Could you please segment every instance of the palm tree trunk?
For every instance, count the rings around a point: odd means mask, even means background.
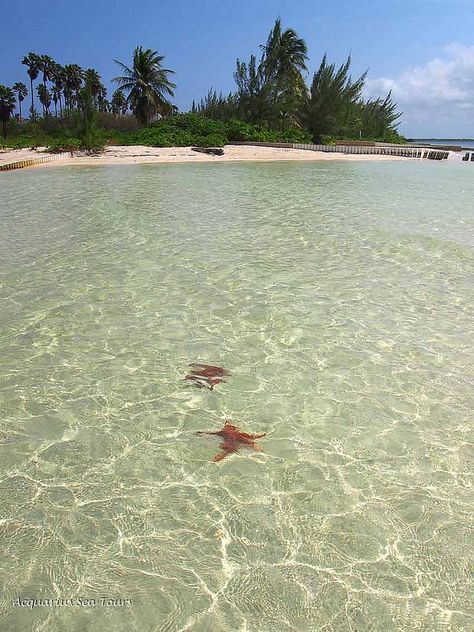
[[[33,80],[30,76],[31,92],[31,116],[33,120],[33,122],[35,121],[34,106],[34,97],[33,84]]]
[[[20,123],[22,122],[22,118],[21,103],[22,102],[19,98],[19,111],[20,119]]]
[[[6,139],[7,135],[6,121],[4,118],[2,121],[2,125],[3,139]]]
[[[42,103],[43,109],[43,118],[45,118],[47,114],[46,111],[44,103]],[[45,77],[43,73],[43,80],[42,82],[46,93],[47,88],[46,86]]]

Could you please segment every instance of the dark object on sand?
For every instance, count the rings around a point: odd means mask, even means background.
[[[256,444],[255,440],[266,436],[266,433],[256,434],[245,433],[240,431],[237,427],[232,424],[230,420],[225,420],[224,427],[219,431],[199,431],[195,434],[200,435],[206,434],[218,436],[224,439],[220,444],[221,452],[214,456],[213,461],[217,462],[223,459],[230,454],[236,452],[243,444],[250,447],[257,451],[261,451],[261,447]]]
[[[208,154],[217,156],[221,156],[224,155],[224,151],[222,148],[206,147],[208,148],[202,147],[191,147],[192,151],[194,151]]]
[[[186,375],[185,379],[194,381],[195,385],[200,388],[205,387],[212,391],[216,385],[225,381],[223,378],[232,374],[223,367],[197,363],[193,363],[189,365],[192,369],[190,374]]]

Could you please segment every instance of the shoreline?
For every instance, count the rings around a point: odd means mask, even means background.
[[[194,163],[204,162],[208,163],[237,162],[307,161],[394,161],[413,160],[413,158],[365,154],[345,154],[297,149],[242,145],[225,145],[223,156],[214,156],[192,151],[190,147],[181,147],[161,148],[136,145],[138,146],[108,146],[104,152],[95,156],[84,156],[76,155],[72,158],[69,153],[58,155],[52,154],[42,151],[27,149],[8,150],[0,153],[0,166],[21,161],[56,156],[56,159],[33,166],[44,168],[64,166],[95,166],[153,164]]]

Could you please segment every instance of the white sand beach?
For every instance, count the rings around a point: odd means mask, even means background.
[[[103,153],[96,155],[71,155],[67,153],[55,156],[54,160],[37,165],[38,167],[108,165],[127,164],[152,164],[156,163],[213,162],[262,161],[329,161],[333,160],[342,161],[378,161],[413,160],[405,157],[374,155],[329,153],[287,148],[281,148],[257,146],[227,145],[224,149],[224,156],[213,156],[194,151],[189,147],[158,148],[146,146],[108,146]],[[21,161],[54,156],[40,149],[36,150],[25,149],[0,152],[0,165]]]

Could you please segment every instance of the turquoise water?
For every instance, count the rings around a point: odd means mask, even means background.
[[[473,630],[473,571],[474,243],[473,173],[463,165],[420,162],[332,163],[178,165],[40,169],[2,174],[0,205],[0,398],[0,577],[2,584],[0,627],[1,631],[266,631]],[[195,435],[198,430],[218,430],[226,418],[250,433],[266,432],[261,452],[244,449],[214,464],[219,438]],[[233,374],[211,392],[182,380],[193,361],[225,365]]]

